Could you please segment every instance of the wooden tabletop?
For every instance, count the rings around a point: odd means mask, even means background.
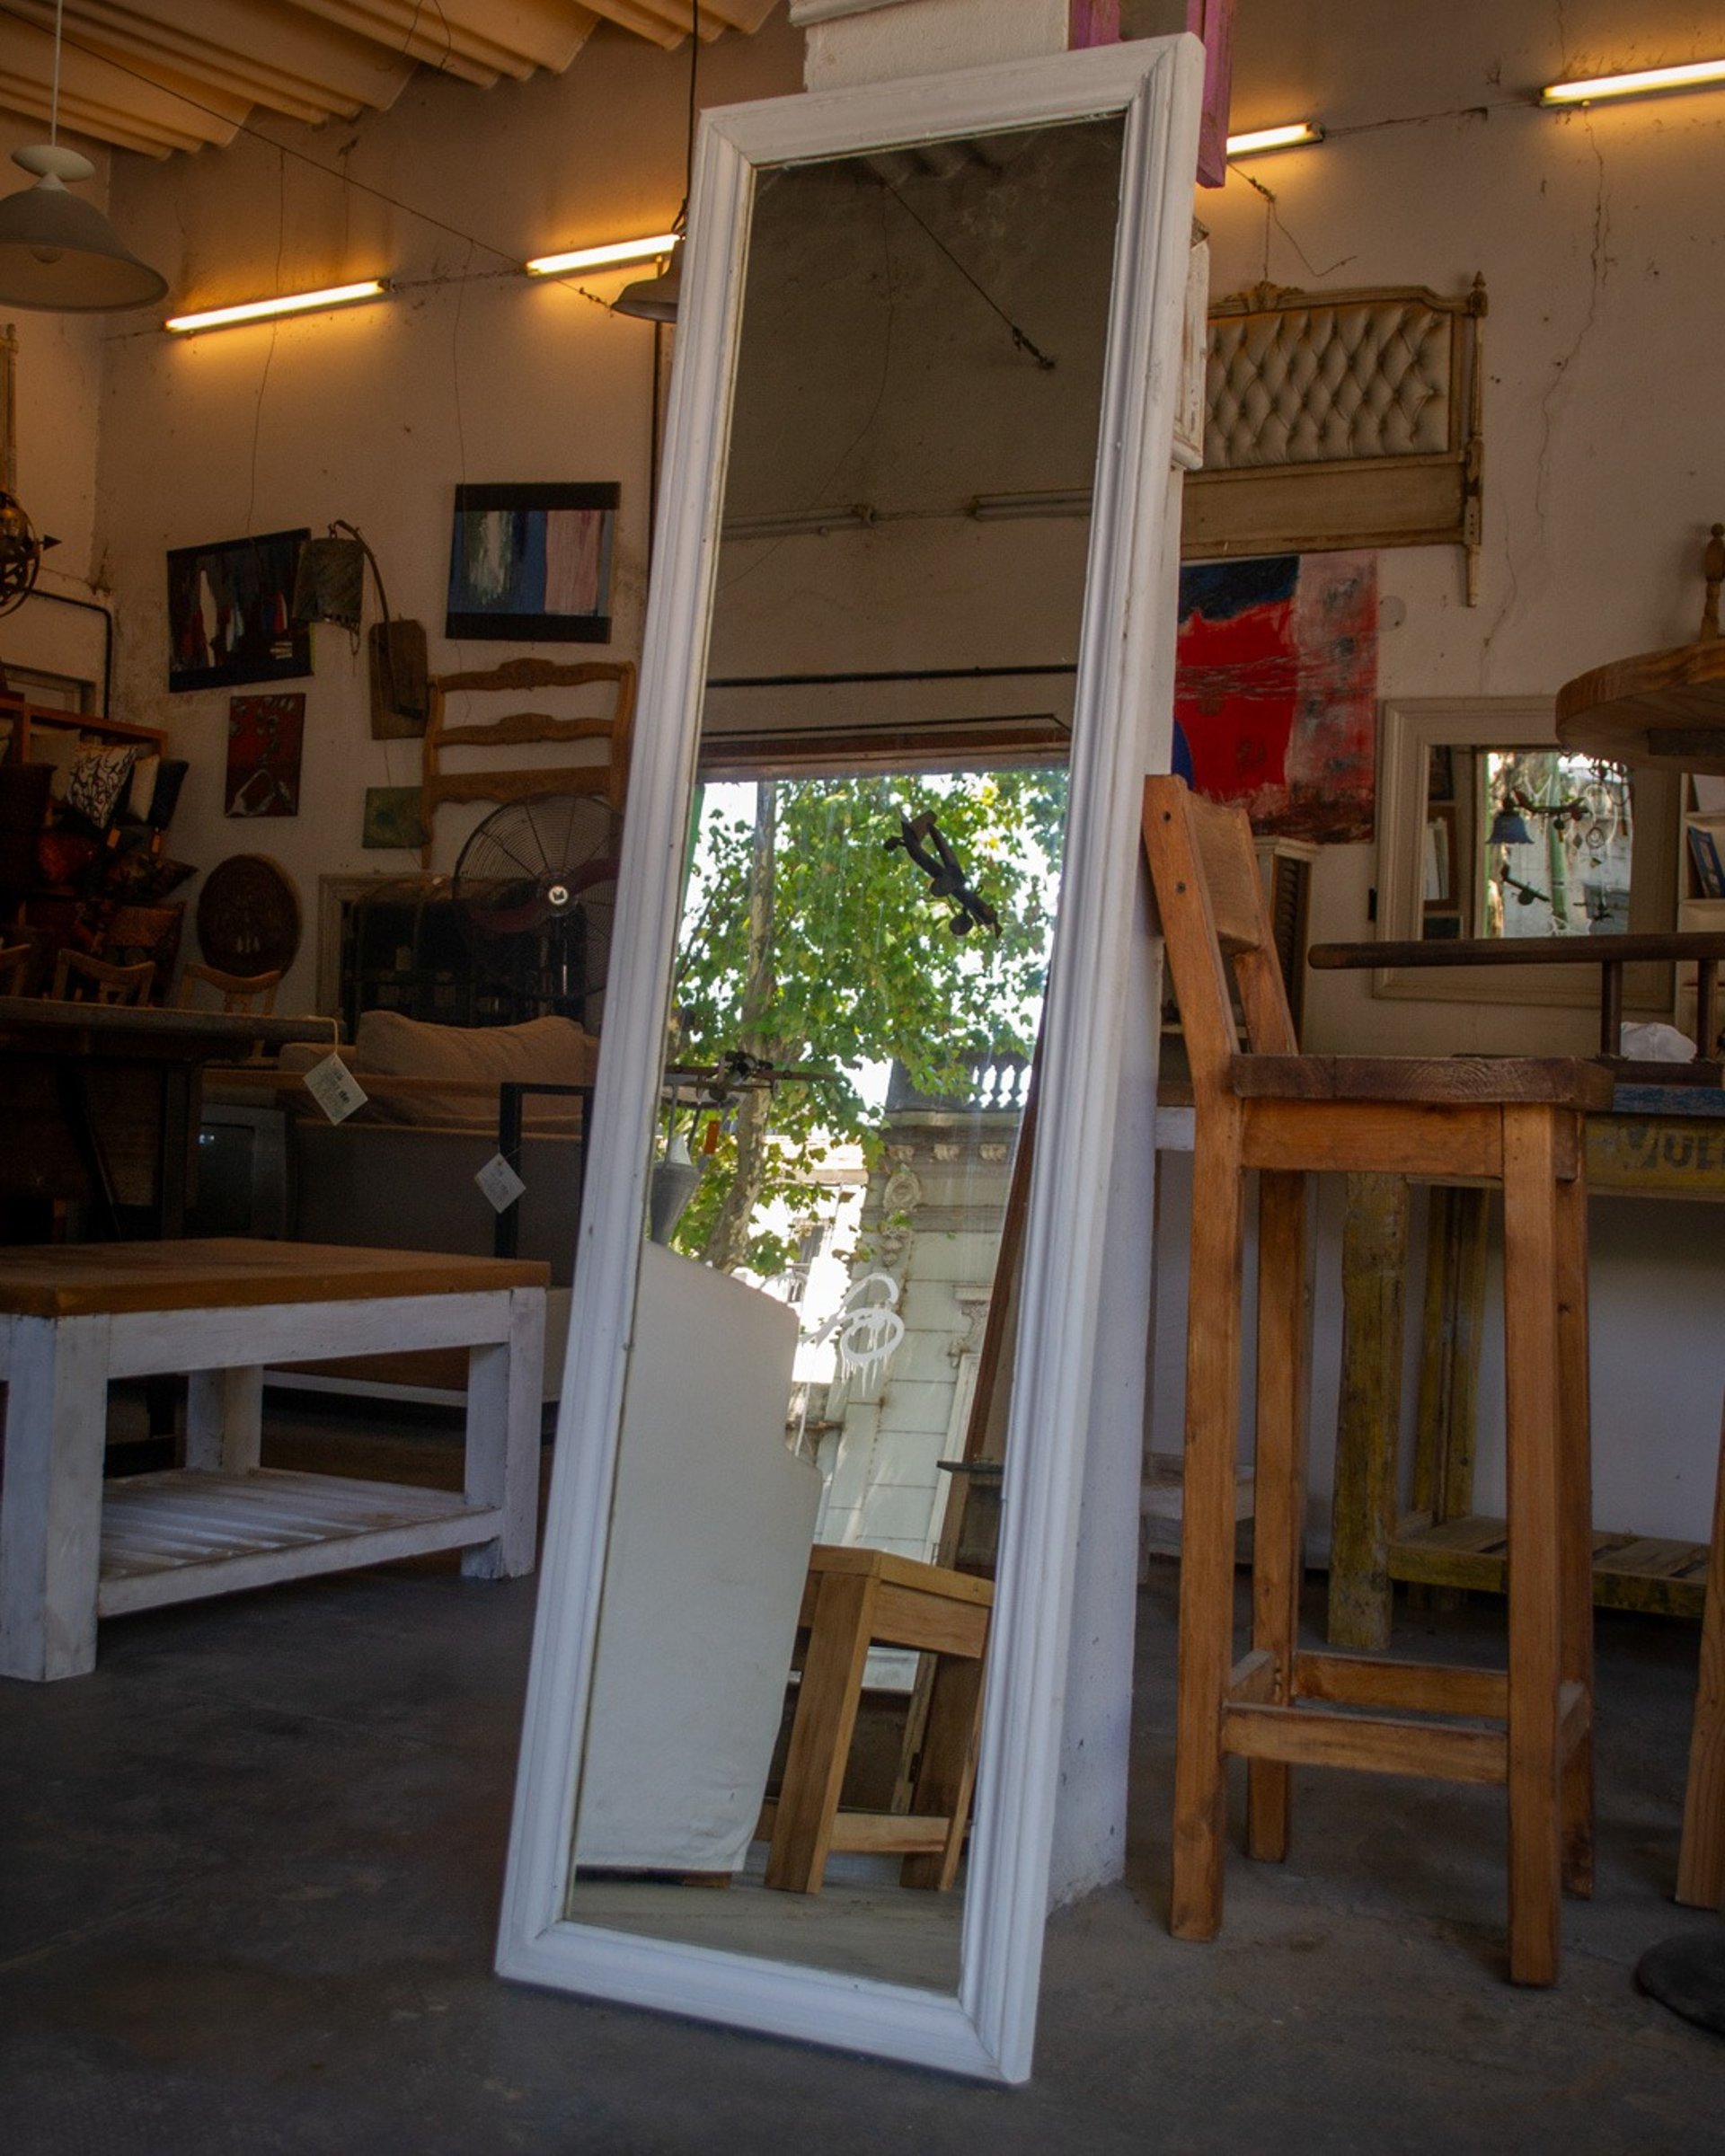
[[[275,1047],[298,1042],[332,1043],[334,1021],[314,1014],[294,1017],[80,1003],[49,997],[0,996],[0,1044],[21,1048],[39,1047],[48,1052],[124,1053],[132,1048],[152,1048],[168,1042],[201,1058],[248,1049],[255,1043]]]
[[[1725,773],[1725,639],[1709,637],[1692,644],[1634,656],[1589,671],[1563,685],[1556,699],[1556,733],[1561,746],[1611,761]]]
[[[542,1262],[238,1238],[204,1238],[158,1241],[0,1247],[0,1314],[51,1318],[156,1311],[232,1308],[478,1292],[549,1286],[550,1268]]]

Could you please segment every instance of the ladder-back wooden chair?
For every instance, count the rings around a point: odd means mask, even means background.
[[[114,964],[65,948],[57,956],[50,993],[54,999],[115,1005],[142,1005],[147,1002],[157,968],[149,959],[132,965]]]
[[[1525,1984],[1553,1982],[1558,1968],[1560,1886],[1586,1895],[1592,1879],[1591,1633],[1584,1111],[1609,1107],[1613,1082],[1602,1066],[1566,1060],[1334,1057],[1299,1054],[1268,925],[1246,814],[1199,800],[1173,776],[1146,782],[1143,834],[1190,1061],[1196,1107],[1181,1596],[1172,1929],[1181,1938],[1211,1938],[1221,1920],[1227,1757],[1248,1760],[1248,1851],[1263,1859],[1287,1855],[1293,1764],[1329,1765],[1508,1786],[1509,1974]],[[1499,1186],[1503,1192],[1509,1566],[1508,1671],[1486,1671],[1302,1651],[1297,1643],[1308,1349],[1308,1173],[1349,1171]],[[1243,1252],[1248,1174],[1260,1179],[1255,1514],[1250,1651],[1233,1657],[1234,1500],[1241,1378]]]
[[[423,834],[422,867],[431,867],[436,810],[443,802],[505,802],[550,794],[598,794],[619,817],[624,807],[636,690],[636,669],[631,661],[562,664],[530,658],[511,660],[491,669],[434,676],[429,682],[429,718],[423,740],[420,818]],[[519,694],[543,688],[575,689],[607,684],[613,692],[610,711],[601,715],[569,717],[518,710],[486,723],[450,725],[446,716],[451,695]],[[542,742],[605,744],[603,758],[530,768],[445,769],[443,754],[451,746],[477,749],[510,747]]]
[[[257,1014],[267,1015],[273,1012],[277,992],[283,976],[279,969],[252,976],[234,975],[200,963],[189,961],[182,968],[177,1006],[182,1009],[199,1008],[199,987],[209,989],[223,1013]]]

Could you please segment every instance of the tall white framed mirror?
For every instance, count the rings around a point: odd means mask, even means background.
[[[1028,2074],[1049,1873],[1077,1522],[1129,1013],[1149,1024],[1146,946],[1134,926],[1139,779],[1165,758],[1177,517],[1169,514],[1202,50],[1181,38],[707,113],[699,140],[660,508],[601,1064],[498,1962],[505,1976],[1009,2081]],[[1039,1041],[1035,1144],[1022,1135],[1031,1051]]]

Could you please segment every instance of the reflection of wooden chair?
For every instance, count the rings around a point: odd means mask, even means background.
[[[22,995],[32,953],[32,946],[28,943],[0,947],[0,995]]]
[[[562,665],[530,658],[509,661],[493,669],[435,676],[429,680],[429,713],[423,741],[420,815],[424,837],[422,866],[430,868],[436,810],[444,802],[501,802],[548,794],[600,793],[619,816],[624,805],[637,673],[632,662],[593,662]],[[446,722],[446,702],[451,694],[515,694],[540,688],[576,689],[597,684],[612,685],[615,696],[608,716],[560,718],[539,712],[516,711],[488,723],[451,726]],[[539,742],[603,743],[606,753],[594,761],[526,768],[497,768],[448,772],[443,768],[443,751],[451,746],[480,749],[510,747]]]
[[[225,1013],[269,1014],[273,1012],[278,987],[283,976],[279,969],[253,976],[237,976],[196,962],[187,962],[182,970],[177,1006],[184,1010],[197,1007],[196,987],[208,986],[220,999],[220,1010]]]
[[[155,974],[155,963],[147,959],[133,965],[117,965],[65,948],[57,958],[49,995],[56,999],[114,1005],[141,1005],[146,1002]]]
[[[984,1664],[995,1588],[989,1580],[870,1549],[817,1545],[811,1555],[800,1624],[807,1632],[797,1704],[779,1799],[772,1811],[766,1886],[807,1893],[819,1892],[827,1858],[834,1852],[902,1853],[904,1885],[947,1890],[954,1880],[969,1819],[982,1708]],[[870,1647],[875,1644],[919,1649],[936,1662],[919,1760],[907,1813],[840,1811],[838,1807]]]
[[[1322,1057],[1297,1053],[1244,812],[1200,802],[1174,777],[1146,782],[1144,835],[1197,1100],[1189,1330],[1172,1929],[1181,1938],[1211,1938],[1220,1924],[1227,1755],[1249,1759],[1248,1849],[1261,1858],[1286,1856],[1294,1762],[1508,1785],[1509,1813],[1509,1962],[1512,1979],[1544,1984],[1557,1975],[1561,1885],[1586,1894],[1592,1878],[1590,1519],[1583,1110],[1609,1107],[1613,1082],[1603,1068],[1566,1061]],[[1509,1563],[1508,1671],[1441,1668],[1297,1650],[1306,1366],[1307,1171],[1322,1170],[1495,1183],[1504,1190]],[[1245,1179],[1259,1171],[1258,1401],[1252,1649],[1231,1669]],[[1249,1052],[1242,1054],[1232,1003],[1238,990]]]
[[[1685,1905],[1719,1909],[1725,1902],[1725,1428],[1722,1425],[1703,1612],[1698,1683],[1694,1707],[1676,1899]]]

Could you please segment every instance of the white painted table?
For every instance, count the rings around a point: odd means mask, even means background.
[[[470,1577],[526,1575],[535,1562],[546,1267],[537,1263],[236,1239],[0,1249],[0,1376],[7,1386],[0,1510],[0,1674],[45,1681],[93,1669],[99,1618],[434,1551],[461,1549]],[[278,1362],[453,1346],[469,1349],[464,1489],[459,1493],[261,1469],[259,1456],[263,1369]],[[186,1468],[103,1483],[107,1386],[113,1378],[190,1374]]]

